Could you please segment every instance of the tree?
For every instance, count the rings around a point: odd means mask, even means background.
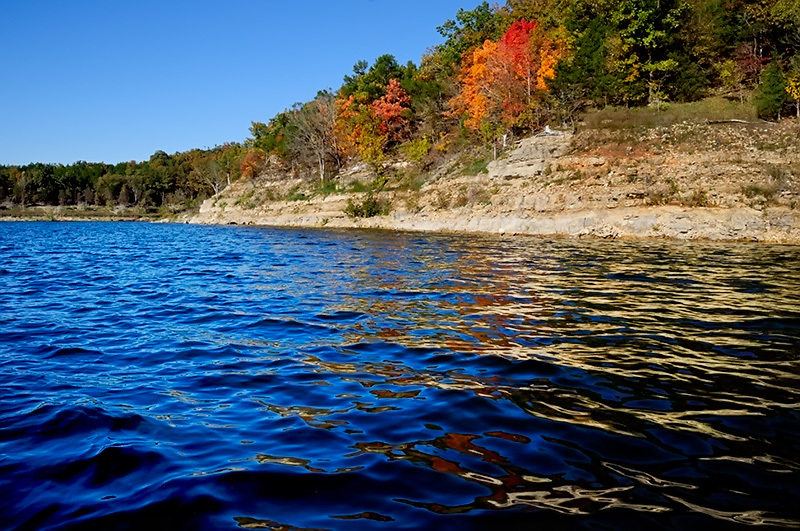
[[[13,185],[11,178],[11,168],[9,167],[0,165],[0,202],[5,201],[11,194],[12,189]]]
[[[386,94],[372,103],[371,110],[379,121],[378,132],[386,136],[389,141],[398,142],[405,140],[410,136],[410,120],[409,122],[411,98],[396,79],[391,79],[385,89]]]
[[[502,34],[505,28],[505,21],[496,8],[490,7],[489,3],[484,1],[471,11],[461,9],[457,12],[455,20],[448,20],[436,29],[445,38],[445,42],[437,47],[435,52],[442,57],[442,62],[448,69],[448,73],[452,72],[453,67],[460,63],[465,53],[474,48],[480,46],[487,40],[496,41]]]
[[[337,99],[337,119],[335,127],[335,135],[339,139],[342,152],[347,156],[353,156],[357,155],[364,161],[372,165],[376,170],[380,169],[382,163],[385,157],[385,149],[389,141],[388,131],[381,132],[381,121],[376,115],[371,104],[364,102],[362,93],[362,100],[357,99],[356,95],[351,95],[347,97],[341,96]]]
[[[495,79],[496,70],[489,67],[491,59],[497,51],[497,44],[487,39],[482,46],[474,49],[471,53],[466,55],[461,72],[461,90],[456,98],[451,101],[451,105],[456,113],[465,117],[464,125],[473,130],[478,130],[485,119],[490,118],[490,112],[498,107],[495,103],[495,89],[498,85]]]
[[[558,32],[545,32],[536,22],[521,20],[512,24],[498,42],[488,41],[465,56],[461,71],[461,92],[450,101],[455,113],[465,117],[464,125],[472,130],[497,131],[495,127],[487,128],[487,123],[496,124],[503,123],[507,129],[514,126],[529,128],[534,127],[533,110],[549,88],[548,84],[555,74],[555,66],[565,53],[566,43],[559,37]]]
[[[570,10],[571,5],[575,3],[574,0],[536,0],[535,2],[530,0],[507,0],[505,10],[509,15],[512,20],[536,20],[548,27],[558,27],[564,25]]]
[[[790,99],[795,101],[797,119],[798,118],[800,121],[800,54],[794,57],[790,65],[790,71],[785,77],[785,89]]]
[[[755,100],[756,108],[759,117],[769,119],[775,118],[780,119],[782,109],[788,98],[784,76],[777,62],[773,61],[763,70],[761,83],[758,89]]]
[[[602,108],[615,99],[616,78],[608,71],[608,50],[606,41],[611,30],[605,18],[594,15],[585,29],[576,29],[577,35],[573,45],[574,51],[570,57],[560,63],[557,67],[553,87],[562,98],[569,100],[568,107],[581,106],[581,99],[587,100],[597,106]]]
[[[30,177],[26,171],[18,167],[12,167],[9,173],[9,180],[11,180],[13,197],[21,206],[25,207],[29,198],[29,191]]]
[[[737,62],[732,59],[728,59],[717,66],[718,74],[723,87],[729,92],[737,94],[741,104],[744,105],[744,84],[746,77],[744,73]]]
[[[243,151],[240,144],[233,142],[227,142],[214,149],[215,158],[224,174],[226,179],[226,186],[228,186],[234,181],[238,180],[241,174],[241,164],[243,156]]]
[[[399,80],[414,75],[406,71],[416,69],[412,62],[405,68],[400,66],[394,56],[389,54],[384,54],[377,58],[374,64],[367,70],[368,63],[360,60],[354,67],[354,76],[345,76],[344,83],[339,92],[345,96],[355,95],[357,99],[371,102],[384,95],[386,87],[391,79]]]
[[[291,114],[291,121],[293,128],[291,140],[291,150],[298,158],[306,160],[310,159],[314,160],[318,168],[320,180],[324,181],[331,162],[338,169],[341,164],[338,143],[335,133],[336,115],[335,97],[330,91],[321,91],[314,100],[304,104],[295,104]]]
[[[785,88],[788,95],[795,102],[797,118],[800,119],[800,72],[796,71],[792,71],[786,78],[786,83]]]
[[[118,198],[118,204],[125,206],[130,206],[130,201],[128,189],[128,184],[123,184],[120,192]]]
[[[218,161],[212,156],[207,156],[196,159],[194,166],[194,173],[198,178],[202,182],[206,185],[211,188],[213,195],[216,195],[225,188],[228,183],[228,178],[226,173],[222,168]]]
[[[291,136],[293,127],[291,119],[291,113],[288,111],[284,111],[271,118],[267,125],[261,122],[252,122],[250,129],[252,137],[245,142],[246,147],[259,149],[269,154],[273,154],[284,160],[289,157],[289,151],[288,140]]]
[[[615,61],[617,72],[624,78],[625,86],[635,89],[627,95],[630,103],[643,103],[644,96],[649,105],[659,105],[664,97],[662,81],[666,75],[679,69],[680,65],[670,54],[680,48],[678,28],[683,24],[688,13],[686,5],[679,0],[622,0],[612,16],[612,21],[617,29],[617,38],[612,57]],[[636,81],[644,83],[644,93],[637,90]]]
[[[266,155],[261,149],[252,149],[246,153],[241,165],[241,172],[243,177],[250,178],[254,177],[262,172],[266,163]]]

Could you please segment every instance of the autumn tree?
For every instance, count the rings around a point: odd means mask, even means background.
[[[555,76],[555,66],[565,53],[566,44],[556,33],[543,31],[536,22],[521,20],[512,24],[498,42],[488,40],[465,56],[460,74],[461,92],[450,102],[456,113],[465,117],[464,125],[473,130],[485,129],[489,124],[502,124],[507,128],[518,126],[529,128],[534,125],[531,114],[537,103],[549,89],[548,83]]]
[[[342,151],[347,157],[357,156],[378,170],[385,157],[385,150],[389,140],[388,131],[381,129],[381,121],[375,114],[372,104],[364,101],[355,95],[351,95],[347,97],[341,96],[337,99],[337,120],[335,133],[340,140]]]
[[[800,121],[800,54],[795,56],[791,62],[789,71],[785,77],[785,89],[788,95],[789,99],[795,101],[796,113],[797,117]]]
[[[385,94],[371,104],[371,109],[378,121],[377,131],[386,137],[390,142],[399,142],[405,140],[410,136],[410,109],[411,99],[409,95],[396,79],[390,79],[385,89]]]
[[[470,53],[465,56],[460,75],[461,89],[457,97],[451,100],[451,104],[456,114],[464,115],[464,125],[470,129],[475,130],[479,129],[483,121],[490,117],[490,110],[495,110],[499,107],[494,104],[495,96],[494,70],[490,66],[490,62],[497,50],[497,44],[487,39],[482,46],[476,48]]]
[[[734,59],[728,59],[717,65],[718,75],[723,89],[729,93],[736,94],[742,105],[744,104],[744,90],[745,74]]]
[[[366,61],[361,61],[354,66],[353,74],[346,77],[336,100],[336,113],[335,136],[339,142],[338,148],[344,157],[357,156],[379,170],[389,147],[409,138],[411,133],[411,121],[413,117],[412,98],[405,86],[418,93],[418,103],[423,101],[430,93],[431,86],[417,76],[418,72],[412,61],[401,67],[392,55],[384,55],[379,57],[371,67]]]
[[[257,176],[264,170],[266,163],[266,154],[262,150],[256,149],[252,149],[247,152],[244,157],[241,166],[241,171],[242,177],[249,178]]]

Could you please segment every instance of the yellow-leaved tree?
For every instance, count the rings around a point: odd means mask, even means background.
[[[800,68],[794,68],[789,72],[785,78],[785,89],[791,99],[795,102],[797,118],[800,119]]]

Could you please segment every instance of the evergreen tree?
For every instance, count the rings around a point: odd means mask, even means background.
[[[557,68],[557,75],[553,82],[553,89],[558,92],[575,92],[567,89],[573,87],[596,106],[603,107],[614,100],[613,94],[616,86],[616,79],[606,70],[607,54],[606,39],[609,32],[608,25],[602,17],[595,17],[575,41],[573,57],[569,60],[561,62]]]
[[[785,81],[784,76],[777,62],[773,60],[764,70],[761,76],[761,80],[755,100],[756,109],[759,117],[767,119],[780,119],[782,109],[786,103],[788,96],[785,86]]]

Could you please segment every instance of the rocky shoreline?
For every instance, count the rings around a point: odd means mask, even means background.
[[[340,216],[319,204],[313,209],[305,208],[300,211],[249,214],[230,211],[226,213],[207,211],[190,218],[189,223],[210,224],[228,224],[291,227],[363,228],[431,232],[454,232],[571,237],[622,238],[661,238],[689,240],[736,241],[753,241],[800,244],[800,215],[783,207],[759,212],[748,209],[708,209],[667,206],[641,208],[637,207],[602,210],[588,210],[537,216],[489,215],[483,216],[468,212],[451,211],[432,214],[411,214],[399,213],[363,219],[356,219]]]
[[[277,173],[240,181],[204,203],[197,214],[180,219],[189,223],[308,227],[373,228],[397,230],[488,233],[607,238],[665,238],[687,240],[752,241],[800,244],[800,154],[795,123],[781,124],[762,123],[680,124],[640,132],[638,137],[621,142],[619,137],[596,131],[581,134],[549,133],[523,139],[501,159],[489,163],[486,173],[465,176],[454,163],[444,165],[418,188],[389,184],[373,194],[388,210],[388,214],[361,218],[346,215],[347,204],[364,200],[366,192],[297,195],[309,182]],[[339,176],[343,187],[357,179],[370,179],[367,169],[355,167]],[[395,173],[402,175],[403,163]]]

